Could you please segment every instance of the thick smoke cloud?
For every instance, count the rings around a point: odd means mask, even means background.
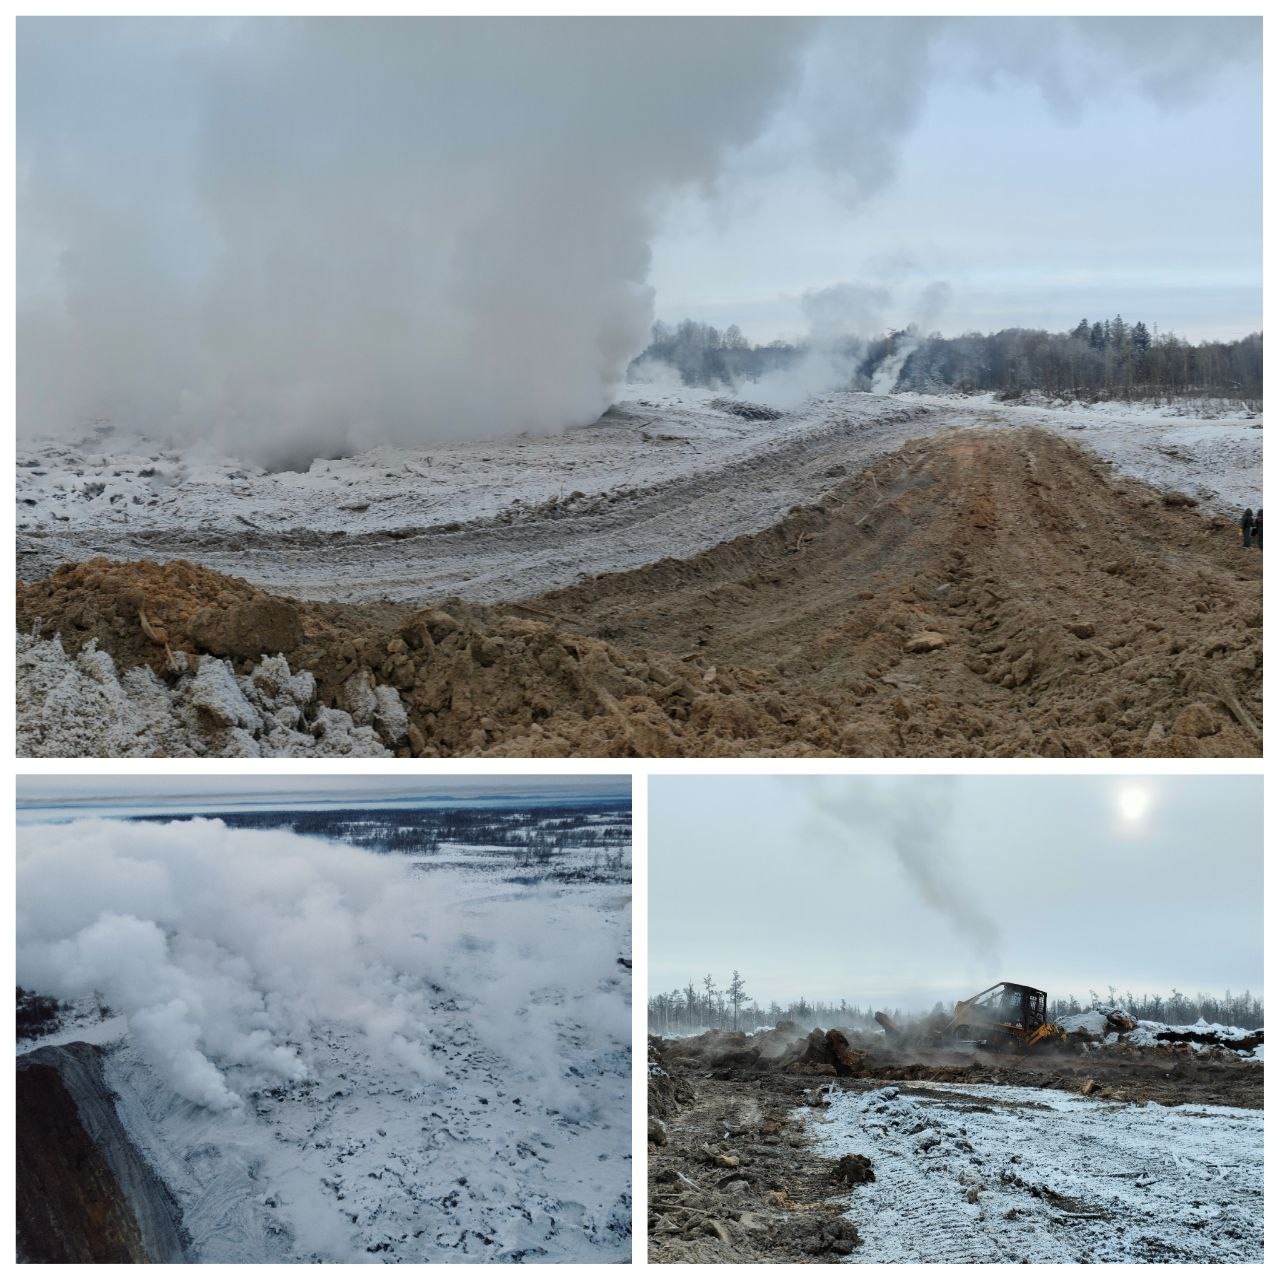
[[[901,871],[927,909],[946,920],[979,959],[998,968],[1001,934],[998,922],[981,906],[980,887],[966,882],[963,866],[957,861],[953,836],[954,780],[944,777],[914,779],[909,789],[888,781],[875,786],[853,785],[836,778],[813,779],[810,792],[817,813],[835,825],[839,835],[860,850],[865,849],[868,835],[879,839],[893,855]]]
[[[96,820],[19,829],[17,857],[17,982],[24,986],[68,1001],[94,994],[127,1019],[134,1039],[155,1069],[186,1099],[214,1109],[238,1108],[246,1091],[309,1077],[308,1049],[322,1023],[352,1027],[381,1064],[420,1084],[442,1078],[432,1056],[432,998],[441,994],[470,1006],[478,1032],[547,1105],[571,1114],[577,1100],[571,1082],[563,1080],[552,991],[575,969],[609,974],[616,964],[608,931],[585,924],[571,935],[545,929],[546,913],[534,898],[486,904],[484,933],[447,897],[448,875],[409,880],[397,860],[284,832],[231,830],[218,821],[196,820],[163,825]],[[627,1039],[630,1017],[618,1000],[601,994],[593,1008],[576,1010],[605,1036]]]
[[[124,132],[94,126],[86,114],[102,107],[75,97],[59,118],[61,133],[23,146],[19,193],[24,252],[43,246],[55,262],[42,291],[21,314],[21,423],[28,432],[81,428],[88,417],[242,450],[276,464],[383,443],[558,430],[602,413],[632,356],[646,344],[652,316],[648,247],[660,198],[679,187],[714,182],[724,152],[753,138],[788,82],[807,24],[798,21],[681,22],[678,37],[661,21],[552,20],[263,21],[214,26],[179,57],[191,84],[171,88],[188,118],[190,144],[144,156]],[[126,75],[157,23],[23,23],[24,75],[37,81],[60,56],[110,58]],[[108,113],[131,87],[108,81]],[[175,223],[191,234],[172,244]]]
[[[1067,114],[1092,97],[1138,93],[1170,106],[1207,91],[1218,75],[1256,63],[1258,24],[1253,20],[590,20],[30,20],[19,28],[19,430],[27,434],[79,434],[94,419],[283,466],[374,445],[555,430],[594,419],[609,403],[630,359],[645,346],[653,313],[648,251],[666,201],[694,188],[722,201],[727,216],[797,163],[820,166],[854,207],[891,181],[903,146],[937,77],[1032,83]]]

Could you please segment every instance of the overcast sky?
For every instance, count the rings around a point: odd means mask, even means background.
[[[1067,328],[1083,315],[1141,317],[1189,336],[1236,335],[1261,327],[1261,21],[1253,19],[844,19],[769,25],[775,60],[753,62],[752,19],[724,19],[712,34],[727,75],[736,61],[762,85],[757,100],[727,79],[721,98],[746,121],[740,131],[717,125],[714,156],[699,171],[639,184],[635,196],[661,205],[650,238],[657,313],[740,325],[757,341],[802,331],[801,294],[842,281],[887,283],[896,294],[887,323],[905,322],[916,287],[942,278],[952,285],[951,305],[936,323],[945,333],[1022,324]],[[245,25],[230,19],[119,23],[23,23],[19,51],[19,168],[41,182],[41,219],[26,222],[18,276],[30,289],[48,285],[68,222],[83,228],[87,192],[119,211],[136,183],[146,196],[153,253],[187,242],[192,262],[201,261],[201,216],[183,196],[207,133],[208,67],[220,50],[243,47]],[[542,126],[539,99],[559,92],[555,49],[578,40],[567,23],[543,52],[545,86],[536,66],[521,69],[525,114],[564,152],[577,146],[575,130],[551,112]],[[671,58],[654,61],[643,96],[655,104],[700,63],[699,45],[681,19],[658,19],[652,28]],[[621,170],[650,144],[628,108],[605,118]],[[434,131],[474,129],[475,104],[465,104],[466,121],[433,115],[416,129],[421,146],[435,148]],[[383,121],[392,133],[408,99],[387,79]],[[330,141],[289,124],[294,151],[327,153]],[[693,133],[716,108],[692,99],[686,129]],[[605,32],[600,41],[606,61],[627,55]],[[654,146],[677,150],[675,132],[666,121]],[[505,46],[496,25],[484,39],[499,59]],[[635,44],[636,30],[617,27],[620,44]],[[422,56],[425,77],[432,43],[428,24]],[[336,93],[341,62],[323,77]]]
[[[431,777],[402,775],[258,774],[167,775],[114,775],[20,776],[16,784],[19,809],[72,803],[122,805],[134,808],[152,803],[165,807],[189,802],[198,805],[251,802],[255,804],[342,801],[368,802],[440,798],[628,796],[631,789],[629,776],[569,775],[545,776],[517,775],[500,776],[448,775]]]
[[[830,998],[912,1009],[951,1003],[1003,979],[1041,987],[1053,998],[1116,986],[1121,991],[1263,991],[1262,789],[1259,777],[745,778],[656,776],[650,780],[650,990],[672,990],[711,972],[722,988],[736,966],[759,1001]]]
[[[916,119],[904,127],[882,186],[859,199],[801,150],[777,175],[754,175],[753,157],[769,145],[761,142],[735,160],[721,201],[695,196],[676,203],[654,244],[653,273],[659,314],[670,322],[688,316],[722,326],[736,322],[756,341],[805,332],[800,300],[804,291],[846,281],[886,285],[894,298],[885,321],[901,325],[912,319],[911,300],[931,281],[951,284],[950,306],[932,322],[946,334],[1023,325],[1061,331],[1082,318],[1138,317],[1191,339],[1239,336],[1262,327],[1261,79],[1257,65],[1242,65],[1231,51],[1206,48],[1195,88],[1154,99],[1117,82],[1082,89],[1068,106],[1047,96],[1041,83],[999,75],[984,82],[942,73],[922,84]],[[773,131],[799,130],[799,104],[784,105]],[[850,114],[849,132],[878,127],[874,117]]]

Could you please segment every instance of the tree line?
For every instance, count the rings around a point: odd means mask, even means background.
[[[651,994],[648,1003],[648,1032],[662,1036],[693,1034],[708,1030],[752,1030],[790,1021],[802,1028],[819,1027],[875,1031],[877,1008],[903,1025],[922,1013],[881,1006],[851,1004],[847,1001],[811,1001],[802,996],[785,1004],[774,1001],[764,1006],[747,994],[745,981],[736,969],[727,985],[721,989],[711,974],[670,991]],[[1167,994],[1139,994],[1110,987],[1105,998],[1092,989],[1083,1003],[1073,995],[1049,1001],[1049,1015],[1053,1020],[1095,1008],[1122,1008],[1136,1018],[1175,1025],[1193,1024],[1198,1019],[1251,1029],[1264,1026],[1263,1002],[1249,992],[1213,996],[1202,992],[1190,997],[1175,989]],[[949,1016],[952,1009],[939,1000],[928,1013],[932,1016]]]
[[[706,1030],[751,1030],[790,1021],[802,1027],[820,1026],[859,1029],[875,1028],[874,1007],[861,1008],[842,999],[837,1002],[810,1001],[803,996],[786,1004],[775,1001],[763,1005],[747,994],[745,981],[735,969],[728,983],[721,989],[712,975],[707,973],[699,982],[690,980],[685,987],[650,995],[648,1006],[649,1032],[658,1035],[691,1034]],[[905,1016],[900,1009],[884,1010],[897,1018]]]
[[[848,390],[869,391],[880,364],[910,348],[893,390],[923,392],[992,392],[1008,398],[1034,393],[1067,400],[1165,401],[1210,398],[1243,402],[1248,408],[1262,407],[1263,335],[1257,332],[1232,341],[1206,340],[1195,344],[1144,321],[1130,322],[1119,315],[1107,320],[1082,319],[1074,328],[1060,332],[1013,327],[986,334],[971,332],[947,339],[936,333],[924,336],[913,327],[891,331],[868,341],[849,338],[831,349],[846,361]],[[685,385],[735,387],[745,393],[743,384],[797,363],[808,351],[805,345],[779,342],[754,347],[735,325],[723,330],[687,319],[676,326],[656,323],[651,344],[638,360],[660,360],[676,369]]]
[[[506,849],[520,865],[544,863],[573,850],[597,850],[604,856],[597,861],[613,870],[614,854],[631,843],[631,816],[628,808],[602,809],[599,802],[570,802],[536,808],[396,808],[327,810],[271,810],[205,815],[219,818],[229,827],[256,829],[286,829],[300,835],[335,840],[375,852],[430,855],[438,852],[443,844]],[[174,815],[148,815],[138,820],[168,822]]]
[[[1139,1019],[1176,1025],[1192,1024],[1202,1017],[1206,1022],[1255,1029],[1264,1026],[1264,1010],[1262,1001],[1247,990],[1239,995],[1227,990],[1221,997],[1202,993],[1189,996],[1175,989],[1166,995],[1144,993],[1140,995],[1130,991],[1120,992],[1114,987],[1109,987],[1105,998],[1090,989],[1088,1001],[1082,1003],[1073,995],[1049,1001],[1049,1015],[1054,1019],[1084,1012],[1096,1007],[1106,1009],[1120,1008]]]

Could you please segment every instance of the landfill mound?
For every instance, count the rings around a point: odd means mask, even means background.
[[[90,560],[17,588],[19,630],[60,643],[72,659],[91,641],[125,674],[144,665],[163,681],[214,657],[245,678],[264,657],[281,656],[316,683],[310,715],[332,708],[376,729],[374,703],[401,702],[408,727],[400,736],[380,734],[387,751],[422,756],[1257,756],[1261,749],[1261,557],[1240,549],[1225,521],[1198,516],[1192,500],[1115,478],[1092,456],[1044,432],[946,435],[912,443],[761,533],[736,539],[691,558],[598,578],[520,603],[482,607],[449,600],[432,609],[299,603],[187,562]],[[20,682],[19,715],[40,715]]]

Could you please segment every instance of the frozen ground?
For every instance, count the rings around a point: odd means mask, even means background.
[[[309,1042],[297,1047],[309,1070],[305,1080],[247,1091],[243,1108],[216,1112],[178,1095],[147,1061],[122,1018],[62,1030],[42,1043],[88,1038],[111,1047],[104,1069],[126,1129],[178,1198],[198,1262],[626,1262],[631,1257],[630,976],[630,901],[626,883],[564,883],[516,874],[511,856],[448,846],[439,858],[399,857],[406,877],[424,881],[454,937],[447,964],[425,994],[402,985],[404,1001],[426,1001],[429,1042],[422,1044],[435,1074],[426,1079],[373,1051],[369,1037],[334,1017],[317,1019]]]
[[[666,556],[682,557],[763,527],[913,438],[963,426],[1042,426],[1085,444],[1128,474],[1192,493],[1210,509],[1228,513],[1261,503],[1261,432],[1244,419],[1195,420],[1145,409],[1005,406],[988,397],[840,394],[819,397],[776,419],[744,418],[715,392],[638,388],[598,423],[557,436],[407,449],[379,448],[354,458],[316,461],[308,472],[267,473],[231,459],[188,459],[120,431],[101,429],[77,444],[32,440],[20,443],[17,469],[18,573],[28,581],[46,575],[58,562],[103,554],[118,558],[187,558],[275,591],[307,599],[417,601],[451,595],[482,601],[521,597],[571,583],[585,574],[634,568]]]
[[[973,1084],[889,1087],[862,1093],[838,1090],[820,1119],[809,1121],[821,1154],[836,1159],[847,1154],[866,1154],[874,1163],[875,1181],[857,1187],[847,1203],[863,1240],[851,1259],[860,1262],[1258,1262],[1263,1260],[1263,1112],[1225,1107],[1116,1104],[1052,1090]]]

